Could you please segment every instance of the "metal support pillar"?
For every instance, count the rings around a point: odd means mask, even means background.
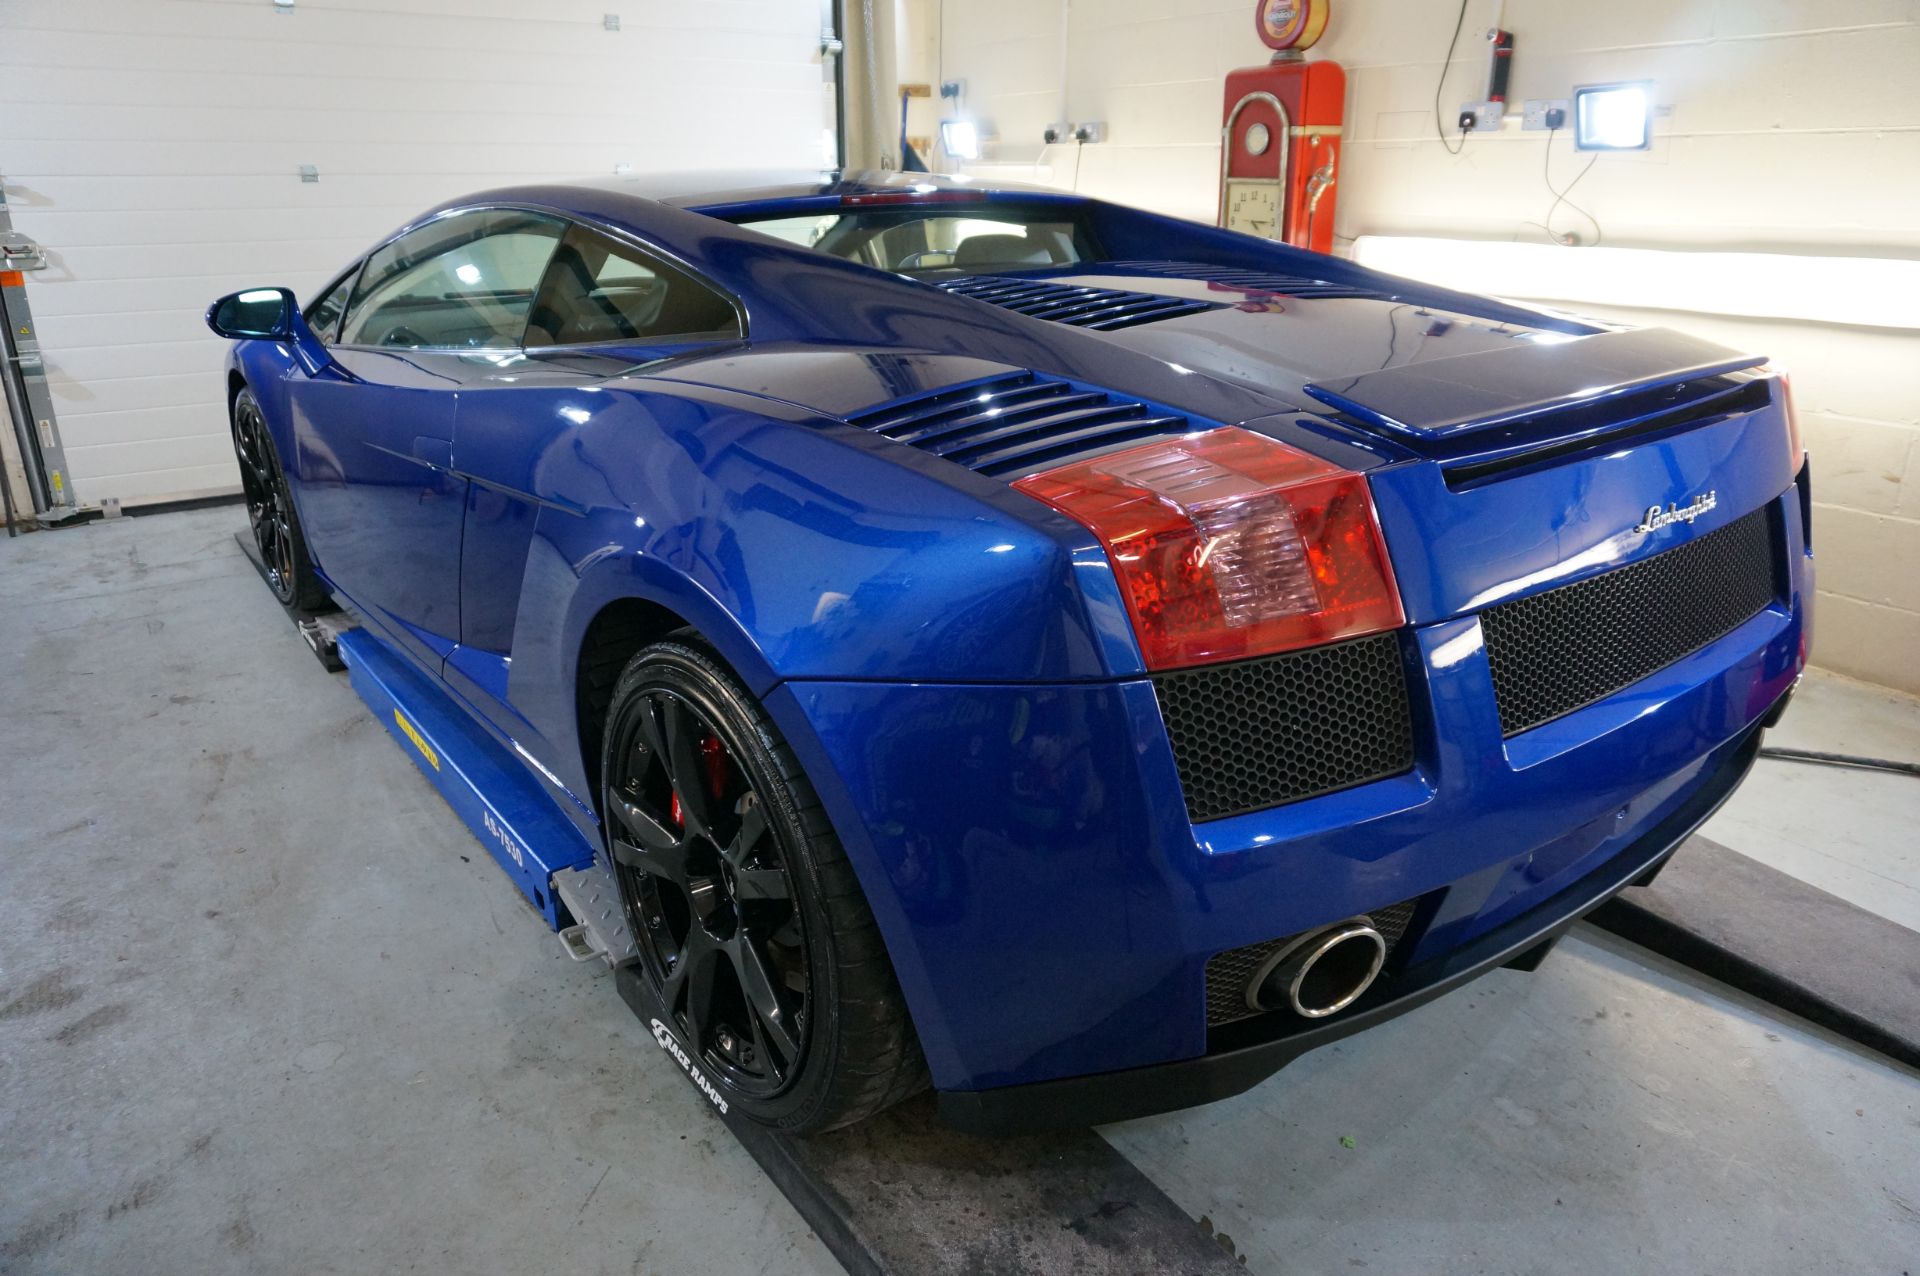
[[[843,170],[847,167],[847,144],[845,74],[845,47],[839,0],[820,0],[821,39],[820,46],[823,81],[829,103],[828,115],[832,122],[834,138],[834,152],[829,158],[832,169]]]
[[[25,273],[45,268],[45,258],[39,246],[13,228],[4,193],[4,181],[0,179],[0,317],[5,319],[0,333],[0,356],[5,360],[0,372],[25,491],[16,494],[11,464],[0,470],[0,479],[9,486],[10,528],[15,519],[24,519],[29,508],[38,523],[52,526],[81,516],[71,479],[44,370],[36,328],[27,298]]]
[[[895,30],[895,9],[892,0],[838,0],[838,34],[841,41],[841,114],[843,167],[852,171],[873,169],[894,170],[900,168],[899,139],[899,95]]]

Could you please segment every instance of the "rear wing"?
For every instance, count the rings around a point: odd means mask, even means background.
[[[1757,367],[1767,362],[1764,356],[1739,354],[1722,346],[1667,329],[1651,328],[1541,341],[1516,342],[1506,348],[1440,359],[1306,385],[1307,395],[1374,426],[1430,442],[1590,407],[1637,393]]]

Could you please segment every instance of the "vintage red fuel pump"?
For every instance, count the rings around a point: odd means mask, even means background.
[[[1254,21],[1261,40],[1276,52],[1266,65],[1235,70],[1226,77],[1218,223],[1228,228],[1325,252],[1331,251],[1345,96],[1344,70],[1337,62],[1305,60],[1304,53],[1324,33],[1330,0],[1260,0]]]

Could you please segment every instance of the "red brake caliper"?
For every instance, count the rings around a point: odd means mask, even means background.
[[[728,760],[724,746],[717,737],[709,736],[702,738],[699,745],[699,753],[706,769],[706,777],[710,795],[717,799],[723,795],[728,777]],[[684,828],[684,819],[680,796],[677,791],[672,794],[670,815],[675,824]]]

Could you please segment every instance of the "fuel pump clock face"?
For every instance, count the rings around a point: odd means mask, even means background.
[[[1225,224],[1228,229],[1265,238],[1277,238],[1280,212],[1280,192],[1277,184],[1270,181],[1228,181]]]

